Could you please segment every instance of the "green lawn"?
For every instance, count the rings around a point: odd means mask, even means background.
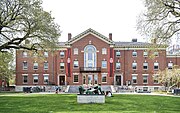
[[[14,95],[6,94],[0,94],[0,113],[60,113],[64,112],[83,113],[112,113],[110,112],[117,113],[179,113],[180,111],[180,98],[178,97],[157,96],[139,95],[114,95],[114,97],[107,97],[106,100],[105,104],[78,104],[76,99],[77,99],[75,94],[40,94],[12,94]]]

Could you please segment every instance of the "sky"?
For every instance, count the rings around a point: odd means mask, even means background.
[[[49,12],[50,10],[52,15],[55,19],[55,23],[59,24],[60,26],[60,30],[62,31],[61,36],[59,40],[65,42],[63,41],[67,41],[68,37],[68,33],[71,33],[73,37],[77,35],[90,28],[91,28],[102,34],[107,37],[109,36],[109,33],[112,33],[112,37],[114,41],[131,41],[133,37],[134,38],[137,38],[138,41],[143,42],[145,41],[141,35],[139,33],[136,28],[137,21],[139,14],[143,11],[144,7],[142,0],[43,0],[43,4],[42,5],[44,10]]]

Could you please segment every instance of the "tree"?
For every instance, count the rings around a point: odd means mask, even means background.
[[[51,17],[51,14],[43,10],[41,6],[42,2],[41,0],[1,0],[0,3],[0,51],[3,51],[11,48],[18,49],[36,50],[40,48],[45,48],[54,47],[58,41],[58,38],[60,35],[59,25],[55,24],[54,22],[54,18]]]
[[[180,68],[177,66],[175,66],[171,69],[166,68],[165,70],[161,71],[160,71],[156,74],[159,76],[155,78],[160,82],[158,83],[161,83],[169,89],[173,88],[174,87],[180,87]]]
[[[169,42],[172,38],[173,37],[177,36],[177,38],[179,37],[180,29],[180,0],[144,0],[146,11],[140,15],[137,25],[137,28],[142,34],[147,36],[151,38],[156,38],[159,43]]]
[[[15,75],[14,71],[15,69],[13,64],[13,60],[14,58],[13,57],[13,53],[7,52],[0,52],[0,79],[2,79],[6,80],[6,82],[7,84],[10,78],[11,78],[14,73]]]

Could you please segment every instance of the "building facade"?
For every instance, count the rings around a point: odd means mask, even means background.
[[[180,65],[180,56],[176,55],[177,56],[167,55],[165,46],[159,46],[158,50],[154,51],[149,51],[149,49],[155,44],[153,43],[137,42],[137,40],[133,38],[132,42],[114,42],[112,39],[112,35],[110,32],[109,37],[107,37],[90,28],[76,36],[72,38],[70,32],[68,35],[68,42],[59,42],[59,47],[55,52],[49,51],[42,51],[37,55],[33,53],[23,50],[17,50],[16,55],[16,89],[20,91],[23,87],[32,86],[38,86],[57,85],[61,86],[90,84],[95,85],[101,83],[102,85],[125,86],[129,86],[136,87],[143,90],[153,90],[163,88],[163,87],[158,81],[154,79],[158,70],[163,70],[168,67],[175,65]]]

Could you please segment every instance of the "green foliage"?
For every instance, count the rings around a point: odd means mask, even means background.
[[[5,78],[3,79],[8,80],[14,73],[14,69],[15,71],[13,64],[13,53],[7,52],[0,52],[0,78]]]
[[[138,29],[142,34],[147,36],[149,38],[156,38],[157,42],[169,44],[168,42],[172,39],[173,36],[177,35],[177,37],[179,37],[180,29],[180,1],[178,0],[143,0],[145,5],[146,10],[140,15],[138,22]]]
[[[58,42],[58,37],[60,36],[60,32],[59,25],[55,24],[54,22],[54,18],[51,17],[51,14],[43,10],[41,6],[42,2],[41,0],[1,0],[0,3],[0,51],[7,49],[13,48],[16,49],[22,49],[20,48],[31,50],[36,50],[40,48],[43,49],[56,47],[56,43]]]
[[[0,93],[0,101],[1,99],[0,108],[0,112],[3,113],[56,113],[71,113],[69,112],[78,113],[179,113],[180,110],[179,106],[180,102],[180,98],[176,97],[159,96],[137,95],[114,95],[114,97],[106,98],[106,100],[105,104],[81,104],[77,103],[77,95],[73,94],[65,94],[67,95],[61,94],[49,94],[45,95],[29,94],[14,94],[14,96],[11,96],[7,94],[7,96],[2,96]]]
[[[158,74],[158,78],[157,78],[160,83],[165,84],[163,85],[169,88],[169,89],[173,87],[180,87],[179,84],[180,86],[180,70],[179,66],[175,66],[171,69],[167,69],[166,67],[166,69],[161,71],[161,70],[156,74]]]

